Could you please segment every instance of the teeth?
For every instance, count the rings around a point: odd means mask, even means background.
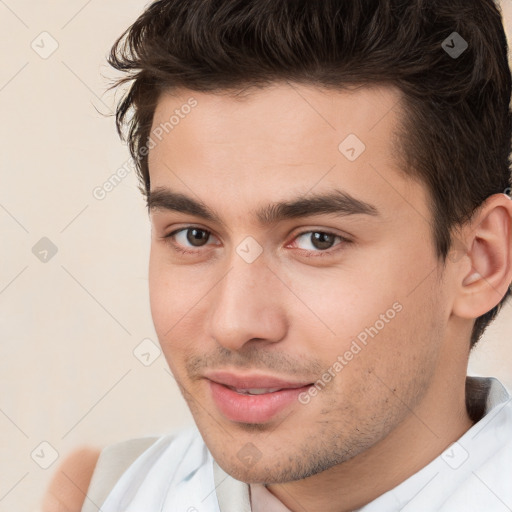
[[[281,389],[282,388],[263,388],[241,389],[236,389],[234,390],[241,394],[254,395],[258,395],[268,393],[272,393],[277,391]]]

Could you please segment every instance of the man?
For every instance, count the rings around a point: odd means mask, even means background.
[[[509,295],[512,278],[512,203],[508,195],[512,118],[510,110],[511,78],[500,12],[492,0],[325,0],[321,2],[291,0],[163,0],[153,3],[114,45],[108,62],[120,71],[131,72],[119,82],[134,80],[116,113],[119,133],[128,124],[127,139],[137,166],[153,227],[149,276],[152,316],[163,352],[198,427],[150,440],[137,440],[105,449],[96,467],[83,510],[122,511],[326,511],[499,511],[512,510],[512,405],[505,388],[494,378],[466,378],[468,355]]]

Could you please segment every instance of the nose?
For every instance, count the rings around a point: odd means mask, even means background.
[[[287,318],[285,308],[286,300],[282,293],[289,292],[271,269],[267,265],[265,260],[261,257],[249,264],[235,253],[227,272],[211,293],[211,303],[209,323],[210,336],[225,348],[236,351],[241,349],[246,343],[257,340],[263,343],[276,343],[284,338],[288,327]]]

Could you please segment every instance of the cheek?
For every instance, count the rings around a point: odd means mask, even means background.
[[[388,303],[384,300],[382,308],[374,309],[372,317],[368,318],[359,331],[348,344],[344,342],[344,360],[351,359],[344,366],[339,384],[348,393],[362,400],[373,400],[376,406],[383,396],[388,399],[392,408],[400,408],[401,401],[412,406],[427,388],[436,370],[436,366],[443,339],[443,326],[440,320],[441,310],[435,299],[440,297],[427,284],[420,295],[393,294],[389,299],[398,298],[393,304],[396,308],[388,308]]]
[[[397,259],[386,258],[383,265],[370,267],[355,280],[348,274],[317,282],[317,288],[313,288],[311,283],[302,283],[299,295],[329,328],[328,330],[315,320],[314,325],[322,330],[313,329],[313,322],[297,319],[302,334],[309,333],[306,337],[317,342],[309,348],[323,363],[331,376],[325,377],[334,382],[330,385],[332,392],[336,389],[345,396],[360,396],[369,387],[380,390],[375,396],[387,392],[382,380],[392,389],[403,387],[421,388],[434,370],[443,337],[443,295],[434,271],[427,278],[415,268],[404,269],[404,265],[397,265]],[[407,271],[421,283],[419,286],[407,277]],[[323,333],[321,343],[317,343],[319,331]]]
[[[149,269],[148,275],[149,283],[149,293],[151,312],[155,327],[159,336],[163,327],[163,323],[170,320],[169,315],[173,310],[172,292],[171,292],[173,284],[169,274],[165,270],[165,265],[163,259],[158,250],[152,246],[150,254]]]
[[[190,309],[193,303],[190,296],[193,291],[193,286],[186,286],[186,282],[183,269],[174,267],[169,264],[161,250],[152,247],[150,257],[148,279],[149,277],[149,293],[151,312],[154,325],[161,343],[163,344],[167,338],[172,338],[174,334],[180,328],[179,319],[185,315],[186,311]]]
[[[209,281],[208,272],[198,267],[171,264],[164,250],[152,247],[150,255],[149,270],[149,293],[151,313],[154,326],[163,350],[188,353],[192,346],[190,340],[198,339],[199,333],[203,331],[204,313],[204,305],[212,285]]]
[[[379,331],[395,321],[401,307],[397,300],[398,295],[391,286],[383,286],[382,281],[369,272],[349,271],[345,267],[327,272],[305,273],[298,279],[294,279],[292,288],[295,294],[301,300],[295,302],[293,315],[302,332],[309,332],[312,339],[322,337],[322,353],[338,355],[349,349],[351,340],[359,336],[362,341],[369,336],[364,329],[371,328],[376,323]]]

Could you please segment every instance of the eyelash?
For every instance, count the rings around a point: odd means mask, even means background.
[[[342,249],[336,247],[352,243],[350,240],[342,236],[328,231],[316,230],[311,230],[298,233],[293,239],[294,241],[298,238],[306,234],[315,233],[320,233],[333,236],[341,241],[329,249],[324,250],[310,251],[303,249],[299,249],[299,250],[310,254],[305,257],[322,257],[331,255]],[[211,235],[211,232],[198,226],[188,226],[175,230],[162,238],[169,243],[176,252],[187,255],[197,255],[200,251],[200,249],[196,250],[188,250],[177,244],[173,241],[175,236],[180,232],[195,229],[202,231]]]

